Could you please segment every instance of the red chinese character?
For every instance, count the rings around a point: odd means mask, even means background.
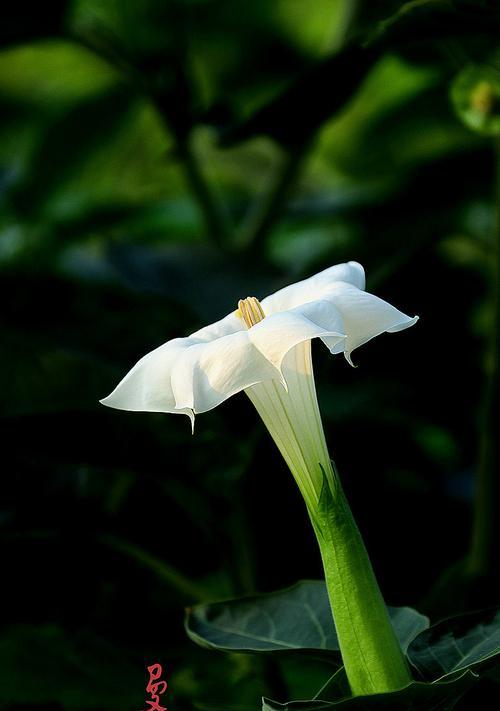
[[[167,708],[160,705],[159,704],[159,697],[157,696],[152,700],[146,700],[146,705],[147,703],[150,707],[148,711],[167,711]]]
[[[162,668],[160,664],[155,664],[148,667],[148,669],[150,676],[149,682],[145,690],[152,696],[156,696],[165,693],[167,686],[167,682],[163,680],[153,683],[161,677],[162,673]],[[161,691],[158,689],[161,688]]]
[[[166,707],[161,706],[159,702],[161,694],[165,692],[168,686],[166,681],[160,679],[162,672],[162,668],[160,664],[154,664],[146,668],[148,669],[149,675],[149,681],[146,690],[151,696],[151,700],[146,700],[146,704],[150,707],[147,711],[167,711]]]

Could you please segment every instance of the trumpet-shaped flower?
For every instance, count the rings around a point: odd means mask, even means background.
[[[413,325],[416,321],[384,301],[364,291],[365,281],[363,268],[356,261],[334,266],[308,279],[284,288],[259,302],[254,296],[239,300],[238,309],[221,320],[184,338],[173,339],[145,356],[136,364],[103,403],[119,409],[187,414],[194,422],[194,415],[211,409],[237,392],[244,390],[260,415],[287,463],[304,497],[319,544],[333,616],[348,679],[354,694],[370,694],[401,688],[410,682],[409,670],[392,627],[362,540],[329,457],[317,401],[311,358],[311,340],[318,337],[334,354],[343,352],[350,364],[352,351],[383,331],[395,332]]]
[[[324,473],[331,474],[331,467],[318,408],[312,368],[310,341],[318,337],[333,354],[343,353],[350,364],[353,350],[384,331],[395,332],[413,325],[416,321],[381,299],[364,291],[365,277],[363,267],[355,261],[331,267],[307,279],[282,289],[259,301],[254,296],[240,301],[237,309],[222,319],[184,338],[174,338],[143,357],[102,403],[118,409],[187,414],[194,423],[194,415],[211,409],[238,392],[245,391],[266,425],[292,472],[310,510],[319,500]]]

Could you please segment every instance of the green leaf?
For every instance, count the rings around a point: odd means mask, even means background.
[[[345,669],[345,667],[340,667],[328,680],[315,695],[314,700],[329,701],[334,701],[351,696],[351,692],[349,683]]]
[[[77,102],[101,95],[106,89],[111,89],[121,83],[120,76],[114,68],[86,48],[67,39],[55,37],[34,43],[21,44],[0,52],[0,93],[3,99],[8,98],[31,108],[33,118],[37,123],[51,116],[55,117],[55,112],[62,116],[65,110],[71,111],[73,105]]]
[[[318,699],[307,701],[294,701],[283,704],[267,699],[263,699],[262,711],[328,711],[332,709],[340,709],[348,711],[370,711],[371,709],[379,711],[401,710],[422,711],[444,711],[453,707],[458,699],[474,684],[477,679],[476,675],[470,671],[465,672],[451,681],[431,683],[415,682],[401,690],[382,694],[345,698],[334,701],[325,701]]]
[[[429,680],[448,677],[466,669],[478,672],[500,663],[500,610],[495,611],[484,611],[468,615],[455,617],[442,621],[419,634],[410,645],[408,651],[408,658],[424,679]]]
[[[451,88],[451,98],[456,114],[467,127],[477,133],[484,135],[495,136],[500,134],[500,72],[492,66],[478,65],[471,65],[464,68],[456,77]]]
[[[469,149],[478,140],[458,122],[450,109],[447,86],[448,79],[441,70],[411,66],[393,54],[381,60],[373,70],[345,111],[324,129],[321,136],[323,149],[334,163],[346,173],[359,179],[386,179],[401,174],[442,157]]]
[[[33,216],[43,209],[47,200],[71,179],[79,174],[88,161],[97,151],[101,151],[125,124],[137,104],[137,96],[127,87],[120,86],[107,89],[95,96],[85,97],[72,105],[71,109],[56,117],[43,131],[30,159],[30,174],[25,176],[12,192],[12,200],[20,214]]]
[[[294,701],[283,704],[265,699],[263,705],[263,711],[310,711],[334,709],[380,709],[443,710],[453,708],[457,700],[478,680],[480,671],[485,672],[500,663],[500,611],[485,611],[443,621],[420,633],[411,643],[407,652],[409,660],[426,681],[415,682],[400,691],[364,697],[348,697],[344,668],[339,669],[311,701]]]
[[[272,593],[225,602],[198,605],[188,610],[186,618],[186,630],[191,639],[202,646],[225,651],[254,652],[306,651],[332,659],[339,659],[339,647],[333,623],[326,587],[323,581],[301,581],[289,588]],[[413,609],[403,608],[388,608],[397,635],[404,650],[419,633],[428,627],[428,619]]]

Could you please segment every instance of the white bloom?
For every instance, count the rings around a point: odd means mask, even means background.
[[[354,349],[385,331],[395,332],[413,325],[418,317],[411,318],[381,299],[364,291],[365,279],[363,267],[355,261],[331,267],[310,278],[284,288],[258,302],[253,296],[240,302],[238,310],[185,338],[173,339],[143,357],[102,403],[118,409],[187,414],[194,422],[194,415],[211,409],[243,389],[258,411],[293,473],[309,506],[317,503],[322,483],[321,467],[328,474],[331,469],[316,398],[310,353],[311,338],[320,338],[333,354],[343,352],[349,363]]]

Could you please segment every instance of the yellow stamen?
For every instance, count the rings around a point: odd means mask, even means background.
[[[260,322],[265,318],[265,314],[259,301],[256,297],[247,297],[247,298],[238,302],[238,309],[236,313],[245,323],[248,329]]]

